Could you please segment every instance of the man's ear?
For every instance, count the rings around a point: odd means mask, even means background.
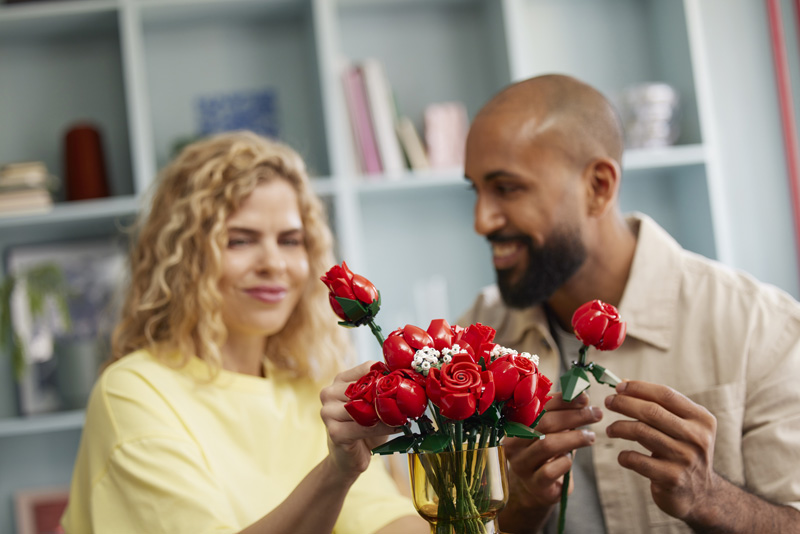
[[[586,168],[584,177],[586,186],[588,214],[595,217],[603,215],[616,201],[621,175],[621,169],[617,162],[609,158],[599,158],[591,162]]]

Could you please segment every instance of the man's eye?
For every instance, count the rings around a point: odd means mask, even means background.
[[[508,194],[513,193],[522,189],[518,185],[512,184],[508,184],[498,183],[495,187],[496,191],[502,194]]]
[[[299,238],[286,238],[282,240],[281,239],[281,244],[289,246],[300,246],[304,244],[303,240]]]

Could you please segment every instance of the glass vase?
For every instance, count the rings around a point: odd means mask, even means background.
[[[413,501],[418,513],[431,525],[431,534],[501,534],[496,521],[499,512],[506,504],[508,496],[507,465],[502,446],[452,452],[432,453],[409,453],[409,466]]]

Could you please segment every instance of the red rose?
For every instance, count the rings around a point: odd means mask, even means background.
[[[351,400],[345,404],[345,409],[356,422],[363,426],[371,426],[377,423],[379,419],[374,406],[375,390],[375,383],[383,374],[382,369],[376,364],[371,367],[370,371],[355,382],[348,385],[345,394]]]
[[[433,340],[435,349],[440,351],[444,348],[451,348],[454,335],[452,328],[445,319],[435,319],[430,322],[427,332]]]
[[[336,314],[345,321],[356,321],[368,314],[366,308],[379,300],[379,293],[375,286],[367,279],[360,275],[354,274],[343,261],[341,266],[337,265],[333,266],[321,279],[329,289],[329,303]],[[356,306],[351,309],[345,310],[337,298],[347,299],[358,302],[361,306]],[[377,308],[372,314],[377,313]]]
[[[476,413],[481,414],[494,402],[495,390],[492,374],[487,371],[482,371],[480,366],[473,361],[469,355],[463,353],[454,356],[451,362],[443,365],[441,369],[431,369],[426,384],[426,390],[430,399],[440,410],[441,415],[452,420],[463,420]]]
[[[487,365],[487,370],[492,373],[495,384],[495,399],[498,401],[506,401],[515,394],[515,390],[522,380],[537,373],[537,370],[531,359],[523,357],[518,354],[511,354],[499,357],[495,360]],[[522,385],[521,390],[529,386]],[[535,390],[535,383],[533,389]]]
[[[593,346],[600,350],[613,350],[619,347],[625,339],[626,331],[626,323],[622,321],[616,307],[598,300],[592,300],[579,307],[574,313],[571,321],[576,336],[585,346]]]
[[[480,323],[476,323],[464,329],[455,336],[454,343],[457,344],[471,355],[477,364],[483,356],[484,362],[490,362],[490,354],[496,344],[492,342],[496,333],[494,329]]]
[[[537,372],[535,375],[530,375],[521,381],[514,393],[514,396],[505,403],[503,412],[507,419],[511,421],[517,422],[529,427],[540,415],[546,402],[552,398],[548,394],[553,383],[544,375]]]
[[[424,413],[428,400],[423,386],[410,376],[410,372],[399,369],[377,379],[375,386],[375,409],[381,421],[390,426],[398,426],[405,425],[409,419],[417,419]]]
[[[416,351],[426,347],[434,347],[434,341],[429,334],[417,326],[407,324],[404,328],[393,331],[386,339],[383,345],[383,353],[386,363],[391,370],[404,369],[411,369],[411,365]]]

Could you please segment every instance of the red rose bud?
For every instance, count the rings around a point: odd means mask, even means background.
[[[440,410],[441,415],[451,420],[463,420],[476,413],[481,414],[490,406],[495,397],[495,389],[492,374],[487,371],[482,371],[479,365],[472,361],[470,356],[466,354],[459,354],[454,356],[451,362],[443,365],[441,369],[431,369],[426,384],[426,390],[430,399]]]
[[[362,399],[358,399],[347,402],[345,405],[346,410],[353,420],[362,426],[374,426],[379,420],[375,407],[372,403]]]
[[[404,369],[411,369],[411,365],[416,351],[426,347],[434,347],[434,340],[429,334],[417,326],[407,324],[404,328],[395,330],[388,335],[383,345],[383,353],[386,363],[391,370]]]
[[[626,329],[626,323],[622,321],[616,308],[599,300],[592,300],[579,307],[572,316],[572,325],[576,336],[585,346],[593,346],[600,350],[613,350],[619,347],[625,339]]]
[[[507,400],[513,396],[517,387],[524,378],[532,376],[536,376],[537,370],[535,366],[531,360],[516,354],[509,354],[511,355],[502,356],[487,365],[487,370],[492,373],[495,385],[495,399],[502,402]],[[536,384],[533,385],[535,391]]]
[[[507,419],[514,422],[517,422],[529,427],[534,423],[541,413],[545,405],[552,397],[548,395],[552,384],[551,382],[545,375],[537,373],[528,377],[520,382],[520,386],[526,385],[529,388],[527,392],[521,390],[518,395],[516,389],[514,395],[504,406],[503,412]],[[532,376],[536,376],[536,380],[531,380]]]
[[[399,370],[379,378],[375,385],[375,409],[381,421],[390,426],[400,426],[406,424],[409,419],[418,419],[425,411],[428,400],[423,386],[413,379],[405,371]]]
[[[435,349],[440,351],[444,348],[451,348],[454,335],[452,328],[445,319],[435,319],[430,322],[427,332],[433,340]]]
[[[378,313],[379,292],[371,282],[361,275],[354,274],[343,261],[341,266],[337,265],[333,266],[321,279],[329,289],[329,303],[336,314],[345,321],[354,322],[369,316],[373,316]],[[346,299],[345,304],[337,299]]]

